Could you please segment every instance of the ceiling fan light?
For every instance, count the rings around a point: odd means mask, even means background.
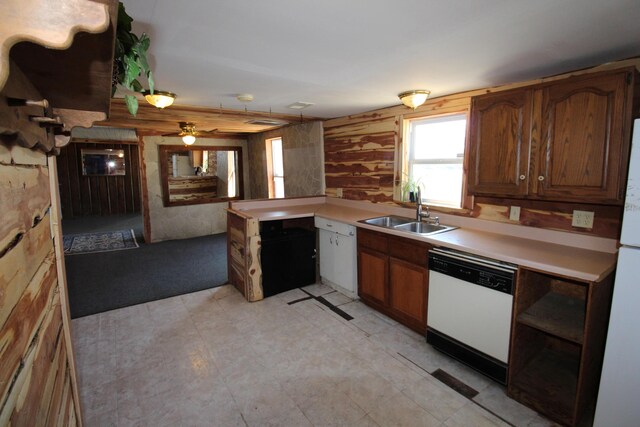
[[[165,91],[154,90],[153,94],[149,91],[143,91],[144,96],[148,103],[158,108],[162,109],[172,105],[176,97],[177,96],[173,93]]]
[[[413,90],[400,93],[398,96],[402,103],[408,107],[415,109],[425,103],[430,93],[430,90]]]
[[[182,140],[184,144],[189,145],[191,145],[195,143],[196,137],[193,135],[187,134],[189,135],[186,135],[182,136]]]

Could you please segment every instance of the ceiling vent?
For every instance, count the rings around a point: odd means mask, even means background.
[[[287,108],[298,110],[301,110],[313,105],[315,105],[312,103],[299,101],[297,102],[296,102],[287,106]]]
[[[260,119],[254,119],[246,121],[245,123],[250,124],[260,125],[275,126],[279,126],[288,124],[289,122],[283,120],[264,118]]]

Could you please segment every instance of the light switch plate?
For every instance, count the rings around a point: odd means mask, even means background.
[[[513,221],[519,221],[520,217],[520,207],[518,206],[511,206],[510,208],[510,212],[509,219]]]
[[[589,229],[593,228],[594,216],[594,212],[590,211],[586,211],[574,210],[572,218],[572,226],[574,227],[585,228]]]

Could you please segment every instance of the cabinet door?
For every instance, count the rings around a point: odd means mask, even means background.
[[[389,280],[389,303],[391,308],[398,315],[405,318],[413,327],[422,333],[426,332],[427,302],[428,271],[426,267],[417,265],[391,257],[389,261],[389,267],[390,271]]]
[[[358,294],[363,300],[367,300],[375,304],[383,306],[387,306],[387,288],[388,266],[388,256],[384,254],[361,247],[358,251]]]
[[[471,116],[468,189],[470,194],[505,196],[527,196],[528,185],[530,142],[530,129],[532,109],[532,92],[528,89],[520,89],[480,96],[473,99]]]
[[[620,202],[619,186],[626,172],[626,157],[623,152],[625,133],[624,125],[626,114],[625,110],[627,89],[631,86],[627,83],[629,72],[602,75],[554,84],[542,89],[541,130],[542,138],[538,152],[537,194],[547,199],[556,199],[566,201],[608,202],[613,203]]]
[[[335,280],[335,253],[333,243],[335,233],[327,230],[319,229],[319,238],[320,276],[332,282]]]
[[[355,237],[342,235],[335,232],[334,249],[334,258],[335,256],[334,269],[335,274],[332,282],[349,291],[356,295],[357,287],[355,262],[356,252],[356,241]]]

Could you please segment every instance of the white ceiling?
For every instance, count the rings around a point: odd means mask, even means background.
[[[430,89],[435,96],[547,76],[640,55],[640,0],[259,0],[192,0],[180,2],[172,0],[124,0],[127,11],[134,19],[135,33],[147,32],[151,38],[150,56],[157,88],[178,93],[177,104],[232,108],[245,108],[234,96],[239,93],[252,93],[256,99],[246,106],[251,110],[299,114],[286,106],[298,100],[316,104],[302,111],[305,115],[331,118],[398,104],[397,93],[411,89]]]

